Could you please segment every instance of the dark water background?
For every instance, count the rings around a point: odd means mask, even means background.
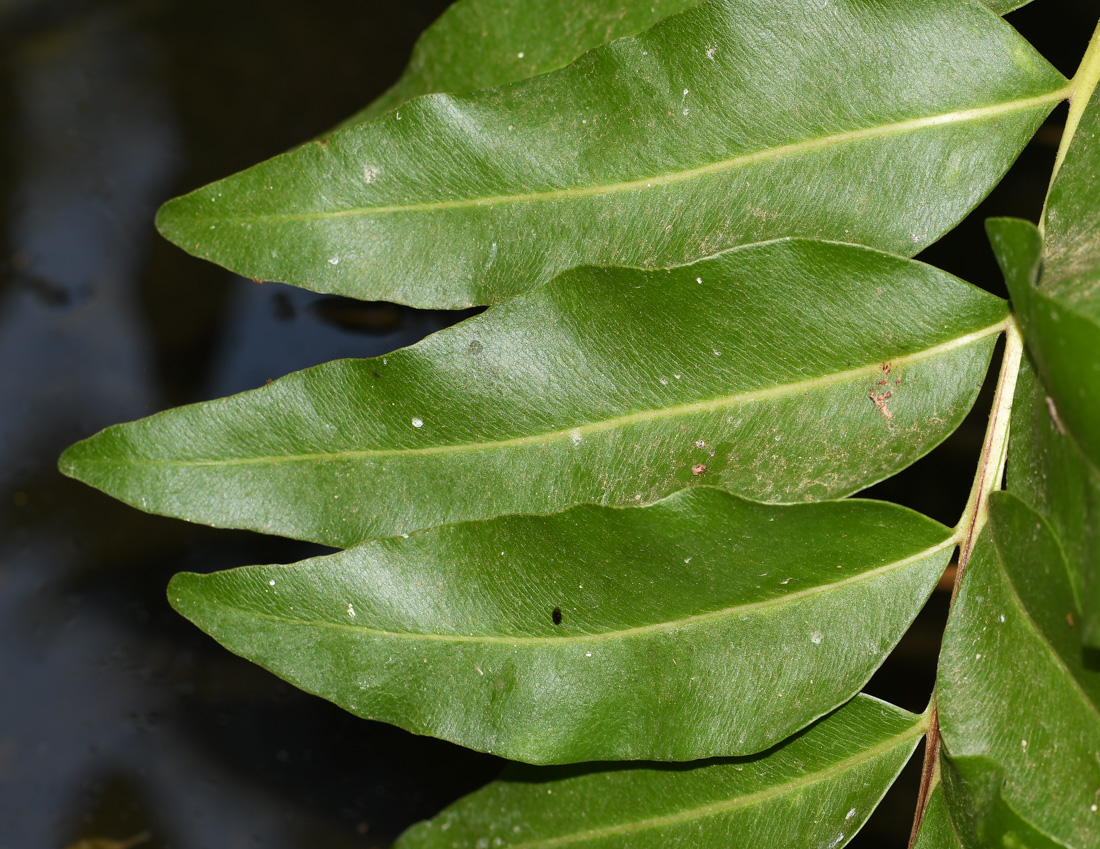
[[[332,125],[380,93],[399,73],[414,39],[446,6],[445,0],[313,0],[0,0],[0,849],[61,849],[79,837],[150,833],[149,849],[323,848],[385,846],[405,827],[495,777],[503,761],[349,716],[227,653],[169,609],[164,589],[172,573],[301,559],[317,550],[311,546],[146,516],[57,474],[55,460],[65,446],[104,427],[182,403],[222,396],[336,357],[378,355],[413,342],[456,316],[321,296],[274,284],[257,285],[185,255],[155,235],[153,212],[165,199],[282,151]],[[994,291],[1004,293],[980,223],[987,214],[1038,217],[1066,108],[1057,110],[1001,187],[962,227],[921,257]],[[902,501],[952,525],[962,508],[985,422],[981,404],[964,428],[931,456],[871,494]],[[940,592],[870,686],[873,693],[919,712],[930,691],[947,596]],[[1039,0],[1009,18],[1067,76],[1072,75],[1100,9],[1095,0]],[[904,845],[916,786],[911,768],[853,846]]]

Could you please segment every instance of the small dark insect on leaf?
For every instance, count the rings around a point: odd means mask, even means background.
[[[555,607],[552,612],[552,620],[554,625],[560,625],[562,622],[562,613],[560,607]]]

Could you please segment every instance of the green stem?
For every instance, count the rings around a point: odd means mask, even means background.
[[[1000,487],[1006,465],[1011,409],[1025,342],[1016,320],[1013,316],[1006,325],[1006,342],[995,395],[977,469],[969,498],[953,537],[961,549],[951,599],[952,607],[977,539],[988,517],[988,502],[990,494]],[[909,844],[910,849],[914,846],[932,792],[938,780],[939,754],[941,745],[936,694],[934,689],[926,713],[929,717],[921,782]]]
[[[1085,109],[1100,79],[1100,21],[1098,23],[1080,65],[1069,86],[1069,97],[1070,107],[1057,154],[1050,183],[1053,186]],[[1046,210],[1045,205],[1040,221],[1040,231],[1044,229]]]
[[[1011,409],[1025,342],[1014,316],[1006,326],[1006,342],[995,396],[974,482],[964,512],[955,530],[955,537],[960,547],[959,563],[952,598],[953,600],[963,573],[970,559],[974,544],[988,517],[988,500],[990,493],[1000,486],[1006,462]]]

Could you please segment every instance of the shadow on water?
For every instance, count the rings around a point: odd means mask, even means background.
[[[172,573],[295,560],[317,552],[317,547],[145,516],[58,475],[55,462],[64,446],[103,427],[174,405],[239,392],[294,370],[336,358],[378,355],[413,342],[463,316],[356,303],[273,284],[256,285],[182,253],[155,235],[152,218],[161,201],[308,139],[369,101],[397,76],[415,37],[447,5],[441,0],[381,4],[333,0],[322,3],[263,0],[0,0],[0,363],[0,658],[7,685],[0,699],[0,849],[61,849],[81,837],[123,838],[149,831],[148,847],[327,847],[387,845],[402,828],[494,777],[502,761],[351,716],[301,692],[223,650],[170,610],[163,594]],[[959,433],[910,472],[868,494],[907,502],[953,524],[983,426],[980,408]],[[936,599],[870,686],[874,693],[919,711],[930,688],[945,604]],[[1071,73],[1092,25],[1090,3],[1048,0],[1015,14],[1015,21],[1064,72]],[[1058,112],[986,207],[1034,218],[1038,213],[1062,114]],[[956,233],[928,251],[929,260],[991,289],[1000,282],[980,229],[985,206]],[[903,840],[914,790],[909,774],[866,830],[865,846]]]

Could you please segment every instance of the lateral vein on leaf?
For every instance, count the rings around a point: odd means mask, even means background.
[[[918,723],[905,731],[883,742],[855,754],[837,764],[779,785],[740,797],[672,814],[589,830],[553,838],[510,844],[510,849],[550,849],[576,842],[638,832],[709,817],[765,802],[772,798],[795,792],[803,788],[842,774],[899,746],[924,732]]]
[[[1025,606],[1007,570],[1003,556],[993,534],[993,548],[998,567],[1004,578],[1009,591],[1028,627],[1054,660],[1057,665],[1064,671],[1072,686],[1087,708],[1096,718],[1100,723],[1100,709],[1082,688],[1077,678],[1054,647],[1047,639]]]
[[[832,591],[901,569],[957,544],[957,538],[953,535],[944,541],[907,557],[838,581],[822,584],[778,597],[666,621],[624,629],[588,634],[538,637],[524,636],[443,634],[416,632],[390,631],[362,625],[326,620],[310,620],[290,617],[227,605],[203,597],[200,602],[223,610],[233,611],[255,619],[261,619],[281,623],[347,631],[355,634],[417,641],[463,643],[484,643],[508,645],[556,645],[603,641],[677,629],[715,619],[787,605],[818,594]]]
[[[200,216],[199,220],[264,222],[275,221],[318,220],[354,216],[436,211],[539,201],[548,201],[619,193],[684,182],[768,160],[801,154],[840,145],[953,124],[990,118],[1060,102],[1072,92],[1071,84],[1050,93],[994,105],[960,110],[848,131],[756,151],[683,171],[603,185],[584,186],[546,191],[453,200],[391,205],[305,213],[279,213],[267,215],[220,218]]]
[[[405,448],[373,448],[325,452],[202,459],[95,458],[82,459],[80,463],[132,464],[163,467],[229,466],[278,463],[438,454],[516,447],[602,432],[638,423],[713,411],[732,406],[763,401],[864,378],[880,372],[882,360],[888,360],[897,366],[921,362],[967,346],[1004,330],[1007,322],[1001,321],[987,327],[911,354],[893,357],[886,355],[872,364],[805,380],[752,390],[734,395],[643,411],[547,432],[499,440]]]

